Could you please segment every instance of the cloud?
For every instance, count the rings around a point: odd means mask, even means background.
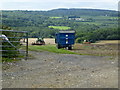
[[[119,0],[3,0],[0,2],[64,2],[62,3],[66,2],[70,3],[71,2],[109,2],[107,3],[114,2],[112,3],[116,2],[119,2]]]
[[[87,8],[100,9],[104,9],[117,10],[118,6],[117,8],[118,4],[118,0],[2,0],[2,6],[3,6],[2,8],[3,10],[8,9],[25,10],[47,10],[59,8]]]

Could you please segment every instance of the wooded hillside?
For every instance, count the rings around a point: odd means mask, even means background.
[[[2,23],[3,27],[4,25],[12,28],[13,29],[23,31],[23,30],[28,31],[29,31],[29,37],[54,37],[56,32],[64,27],[63,29],[65,29],[67,26],[68,28],[66,29],[74,30],[76,30],[76,38],[77,42],[81,42],[85,39],[94,41],[99,40],[113,40],[120,39],[118,35],[118,12],[116,11],[107,10],[89,9],[53,9],[55,10],[45,11],[24,11],[20,10],[10,11],[2,11]],[[60,27],[58,28],[54,28],[55,26]]]

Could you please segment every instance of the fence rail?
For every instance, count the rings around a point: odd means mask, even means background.
[[[0,37],[0,53],[2,53],[2,55],[0,56],[10,58],[12,59],[14,57],[11,57],[15,55],[14,54],[19,56],[23,56],[20,58],[21,57],[15,57],[18,59],[22,59],[22,58],[27,59],[28,57],[28,32],[27,31],[23,31],[9,30],[4,30],[0,29],[0,34],[2,34]],[[23,46],[26,48],[24,50],[22,49],[23,50],[19,49]],[[6,37],[2,37],[3,35],[6,36],[7,39],[4,38]],[[9,34],[9,33],[13,35],[11,37]]]

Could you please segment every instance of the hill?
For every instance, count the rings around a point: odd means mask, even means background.
[[[62,27],[71,27],[68,29],[75,30],[76,30],[76,39],[79,39],[76,41],[80,42],[84,39],[95,39],[94,41],[98,40],[115,39],[119,39],[117,31],[118,23],[117,25],[118,17],[118,12],[116,11],[107,10],[91,9],[66,9],[63,8],[59,9],[55,9],[47,11],[37,11],[17,10],[9,11],[3,10],[2,13],[2,25],[5,26],[11,27],[12,29],[19,30],[24,30],[29,31],[29,36],[32,37],[54,37],[56,32],[60,29],[54,28],[50,28],[51,26],[53,27],[57,26]],[[97,33],[100,37],[99,38],[95,36],[96,34]],[[109,30],[109,34],[108,32]]]
[[[104,15],[113,16],[117,16],[117,12],[116,11],[108,10],[92,9],[74,9],[76,8],[70,9],[63,9],[59,8],[61,9],[54,9],[47,12],[48,15],[55,16],[67,16],[71,15],[82,16],[106,16]]]

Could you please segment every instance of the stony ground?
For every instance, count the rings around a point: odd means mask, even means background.
[[[65,54],[57,54],[44,51],[45,52],[40,52],[30,51],[29,54],[33,56],[27,60],[18,61],[16,62],[3,64],[3,70],[2,77],[3,75],[2,86],[4,88],[117,88],[118,86],[118,59],[117,57],[105,56],[99,56],[85,55]]]
[[[118,56],[119,48],[118,47],[120,44],[114,43],[93,43],[91,44],[75,44],[72,51],[83,55],[91,55],[95,56],[93,55],[98,56],[112,56],[113,58]]]

